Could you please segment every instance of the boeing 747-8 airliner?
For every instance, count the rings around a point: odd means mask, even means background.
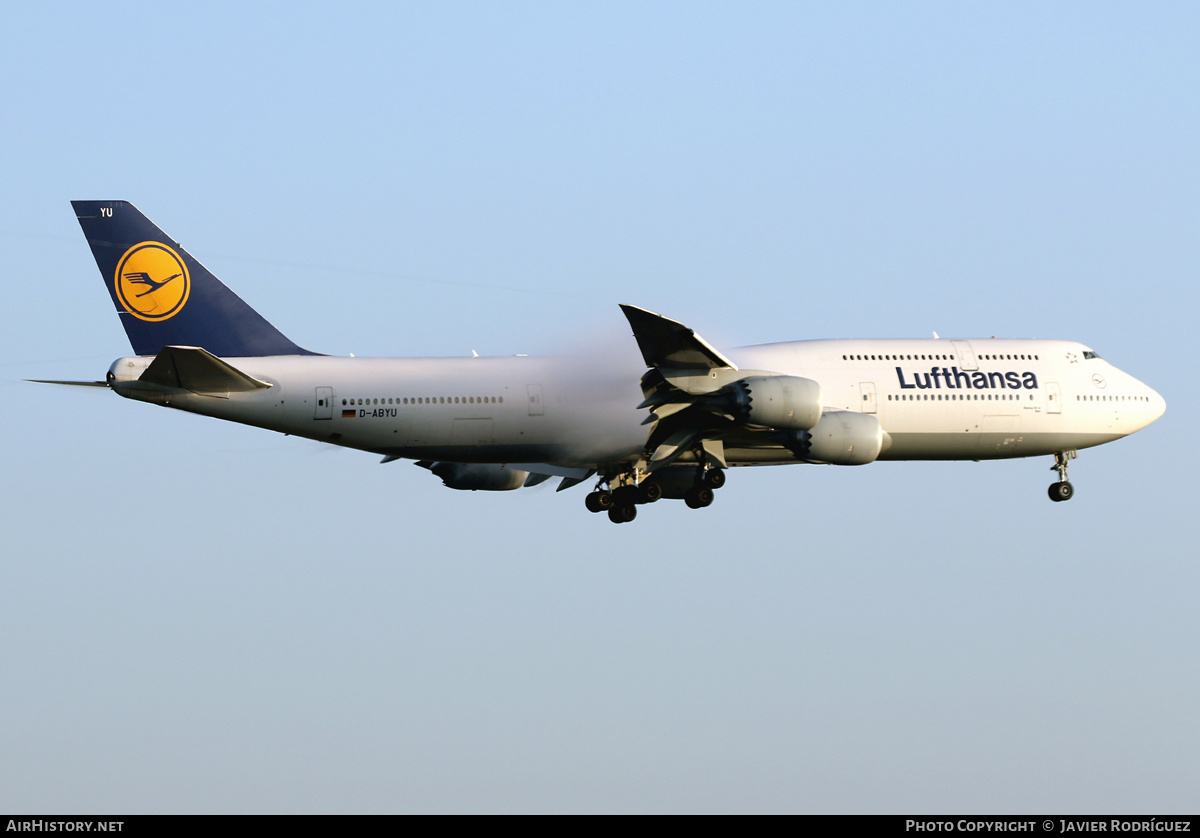
[[[285,337],[127,201],[78,201],[72,204],[136,355],[115,360],[104,383],[121,396],[375,453],[385,462],[410,458],[454,489],[511,490],[561,476],[560,490],[596,478],[585,505],[619,523],[634,520],[638,505],[675,497],[694,509],[710,505],[730,466],[813,463],[860,466],[878,460],[971,460],[1053,455],[1059,479],[1048,488],[1052,501],[1070,500],[1074,492],[1066,471],[1077,450],[1119,439],[1154,422],[1166,409],[1160,394],[1076,342],[1052,340],[975,339],[813,340],[718,350],[682,324],[637,307],[622,306],[646,365],[624,377],[596,373],[576,360],[549,358],[336,358],[304,350]]]

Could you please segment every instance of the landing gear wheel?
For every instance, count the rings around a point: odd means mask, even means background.
[[[624,523],[633,521],[637,514],[636,506],[631,505],[613,506],[608,512],[609,519],[614,523]]]
[[[638,503],[653,503],[661,499],[663,495],[663,490],[660,484],[656,481],[652,479],[646,479],[638,487]]]
[[[638,503],[639,495],[638,488],[632,485],[624,485],[616,488],[611,492],[614,507],[627,506],[631,507]]]
[[[725,485],[726,480],[726,476],[723,469],[717,468],[712,468],[704,473],[703,481],[706,486],[713,490],[719,489]]]
[[[586,496],[585,500],[585,504],[588,510],[594,513],[598,513],[613,508],[613,499],[611,493],[604,491],[594,491]]]
[[[1051,485],[1048,490],[1049,497],[1052,501],[1059,502],[1071,499],[1074,493],[1073,487],[1068,481],[1068,464],[1071,459],[1075,459],[1077,455],[1076,450],[1068,450],[1055,453],[1055,465],[1050,468],[1058,473],[1059,481]]]
[[[1074,492],[1072,484],[1065,481],[1053,483],[1048,490],[1049,497],[1052,501],[1059,502],[1070,500],[1073,496]]]
[[[714,494],[711,488],[704,486],[690,488],[685,494],[684,499],[687,506],[693,509],[697,509],[710,506],[714,499]]]

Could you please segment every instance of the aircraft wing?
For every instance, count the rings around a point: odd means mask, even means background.
[[[689,451],[698,450],[715,464],[725,465],[721,433],[729,428],[732,417],[719,392],[723,386],[740,375],[736,365],[691,329],[676,321],[631,305],[622,305],[649,370],[640,381],[645,399],[638,407],[651,409],[643,423],[651,426],[646,445],[647,469],[652,472],[671,463]]]
[[[647,366],[654,368],[689,369],[738,368],[733,363],[692,330],[678,322],[638,307],[622,304],[621,308],[629,321]]]

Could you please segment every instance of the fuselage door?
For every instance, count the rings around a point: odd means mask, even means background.
[[[315,420],[332,419],[333,403],[333,387],[316,387],[316,399],[314,417]]]
[[[538,384],[531,384],[527,386],[528,398],[528,414],[531,416],[540,416],[544,415],[544,409],[542,385]]]
[[[964,371],[974,371],[978,370],[978,363],[974,352],[969,342],[965,341],[951,341],[956,353],[960,367]]]
[[[861,396],[860,409],[863,413],[876,414],[876,388],[874,382],[861,382],[860,385]]]
[[[1062,410],[1062,405],[1061,388],[1059,382],[1047,382],[1047,413],[1052,414],[1061,414]]]

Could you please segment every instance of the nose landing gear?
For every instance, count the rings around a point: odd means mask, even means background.
[[[1074,488],[1067,478],[1068,461],[1077,457],[1077,453],[1074,449],[1055,453],[1056,464],[1050,470],[1057,471],[1060,479],[1048,487],[1048,495],[1053,502],[1060,502],[1070,500],[1074,495]]]

